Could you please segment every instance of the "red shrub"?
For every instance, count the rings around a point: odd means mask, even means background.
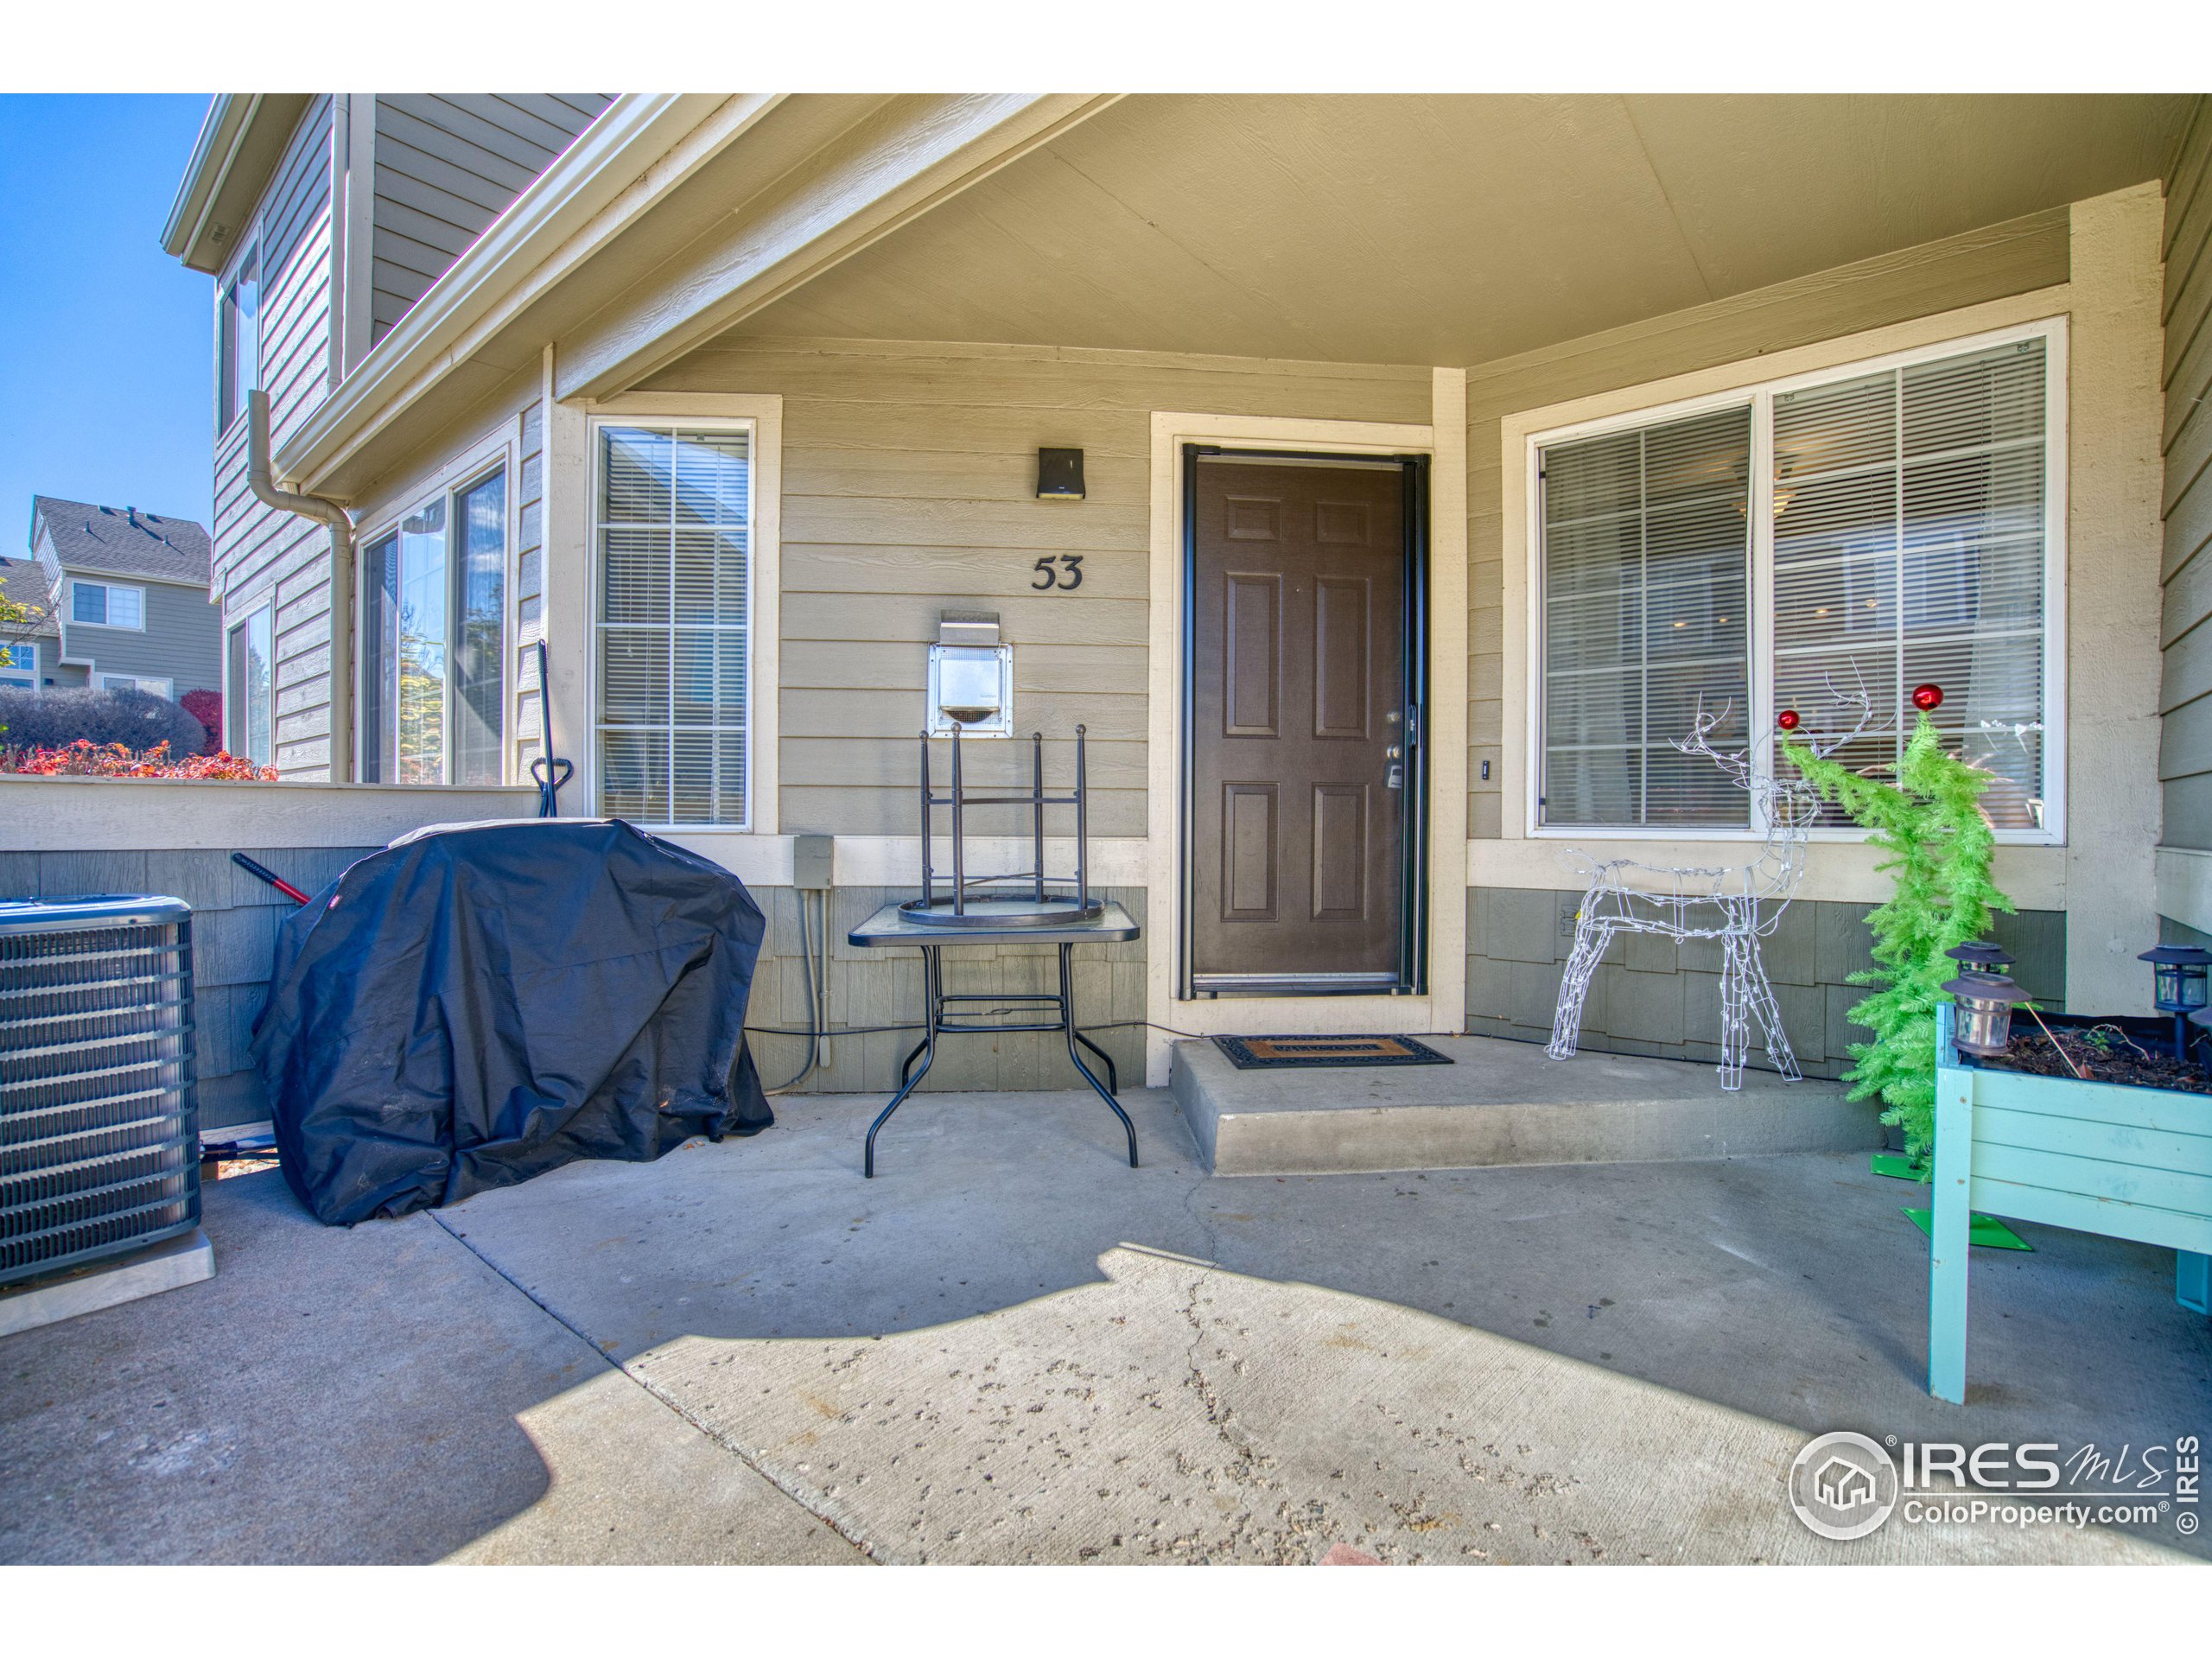
[[[257,766],[250,760],[221,751],[170,760],[166,741],[140,753],[118,743],[99,747],[85,739],[63,747],[0,750],[0,773],[53,776],[81,776],[260,781],[276,781],[278,775],[274,766]]]
[[[221,751],[221,739],[223,702],[221,694],[213,690],[200,689],[188,691],[178,700],[180,706],[200,722],[207,735],[200,753],[212,755]]]

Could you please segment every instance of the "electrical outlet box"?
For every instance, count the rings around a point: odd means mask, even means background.
[[[834,886],[834,836],[828,834],[799,834],[793,838],[793,886],[806,890],[829,890]]]

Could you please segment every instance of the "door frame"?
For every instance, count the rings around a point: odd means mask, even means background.
[[[1291,1031],[1449,1033],[1465,1029],[1468,710],[1466,690],[1468,645],[1465,378],[1462,370],[1433,372],[1433,423],[1419,424],[1156,411],[1152,415],[1148,662],[1147,835],[1146,838],[1147,1083],[1166,1084],[1174,1034],[1253,1034]],[[1182,781],[1185,772],[1185,666],[1186,548],[1184,445],[1367,458],[1428,457],[1427,671],[1427,906],[1408,929],[1427,940],[1425,993],[1180,998],[1183,892]]]

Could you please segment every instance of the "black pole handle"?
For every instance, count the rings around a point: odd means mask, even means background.
[[[266,867],[241,852],[233,852],[231,856],[233,862],[284,894],[296,904],[304,905],[310,902],[309,895],[295,886],[278,876]]]

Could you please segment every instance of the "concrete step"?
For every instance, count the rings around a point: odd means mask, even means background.
[[[1454,1065],[1238,1071],[1210,1039],[1182,1040],[1173,1046],[1171,1085],[1213,1174],[1236,1175],[1402,1171],[1509,1165],[1649,1161],[1878,1147],[1883,1138],[1872,1103],[1848,1102],[1841,1084],[1810,1080],[1789,1084],[1770,1072],[1747,1071],[1740,1091],[1722,1092],[1713,1065],[1586,1052],[1553,1062],[1541,1046],[1494,1039],[1422,1036],[1421,1040],[1453,1058]]]

